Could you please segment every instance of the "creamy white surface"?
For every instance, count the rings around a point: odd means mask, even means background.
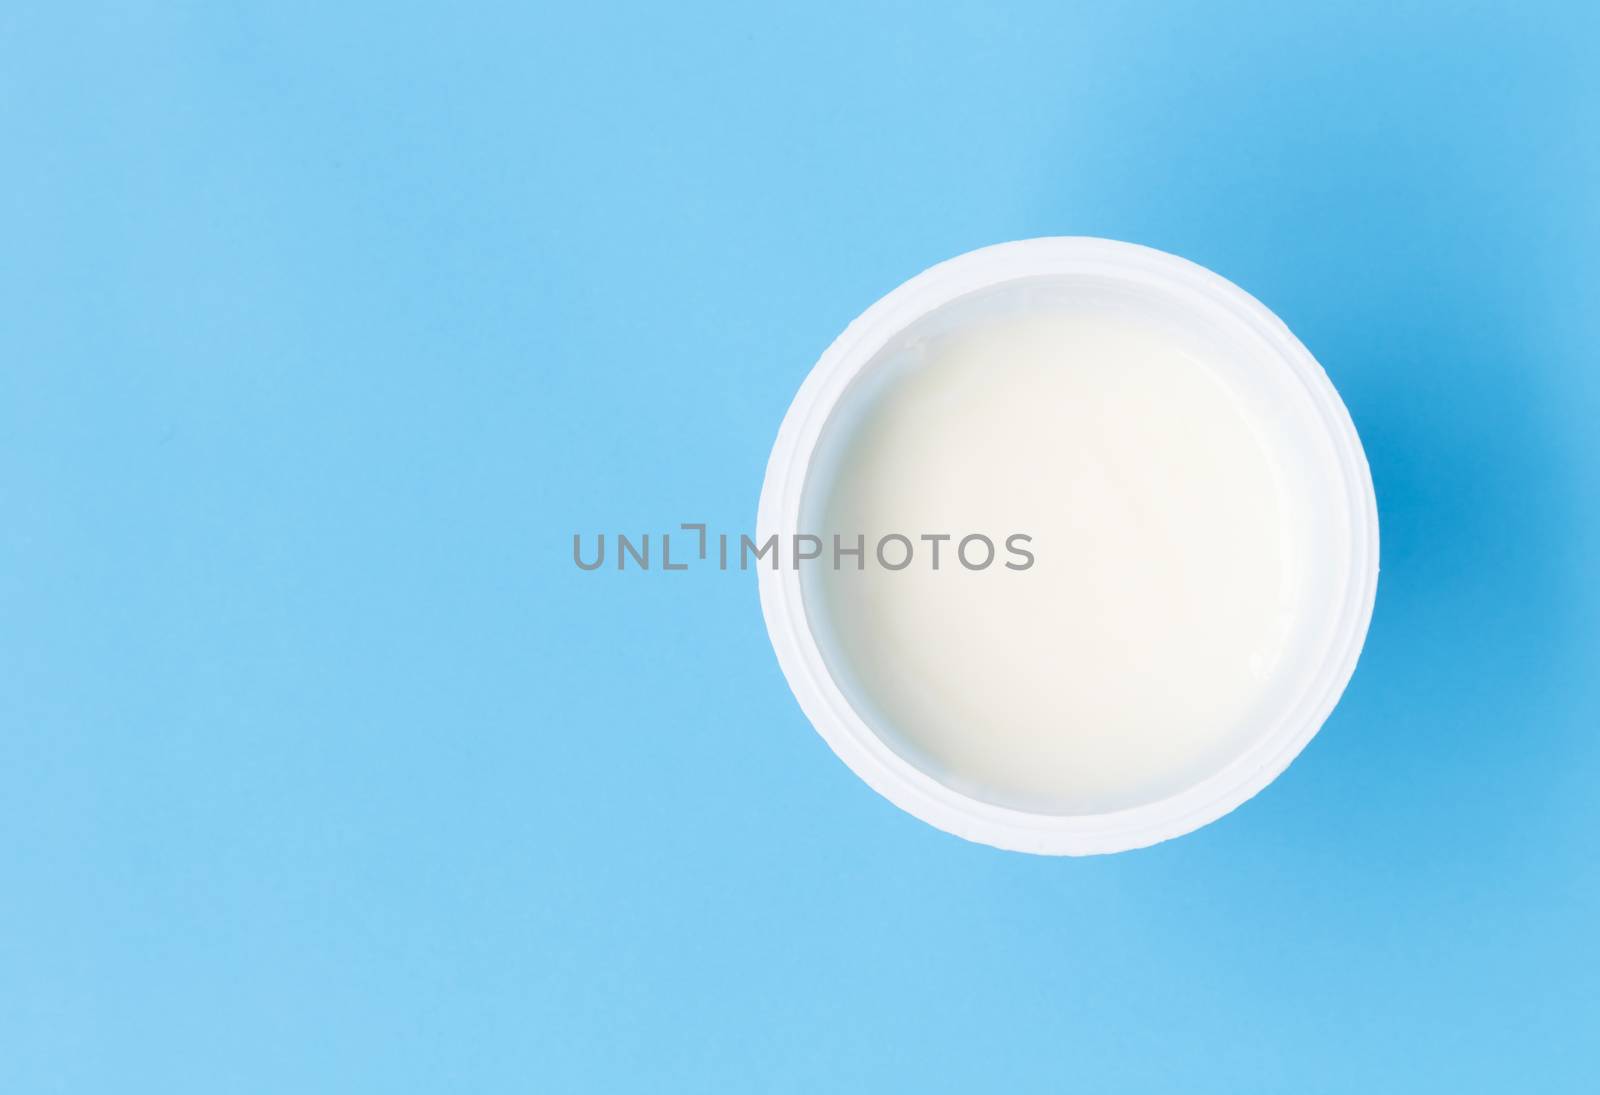
[[[1246,412],[1194,343],[1131,318],[1084,309],[1045,309],[1041,313],[1005,312],[913,340],[890,353],[823,438],[817,467],[831,470],[807,486],[808,531],[869,541],[866,571],[811,566],[804,577],[806,606],[832,674],[879,735],[936,779],[1000,805],[1070,814],[1129,808],[1175,793],[1209,775],[1243,748],[1246,723],[1283,656],[1295,618],[1295,541],[1287,532],[1272,453]],[[986,533],[1001,547],[994,566],[977,573],[956,564],[953,540],[942,546],[940,570],[929,570],[924,542],[911,568],[889,573],[872,562],[870,544],[887,533]],[[1022,572],[1006,569],[1005,536],[1030,533],[1035,566]]]

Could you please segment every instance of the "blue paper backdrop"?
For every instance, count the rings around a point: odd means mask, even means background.
[[[1600,521],[1600,15],[1580,3],[739,4],[22,3],[0,11],[0,1082],[4,1092],[621,1091],[1594,1092],[1600,1063],[1600,683]],[[1216,268],[1278,311],[1327,366],[1367,444],[1381,507],[1384,570],[1370,643],[1344,704],[1284,778],[1218,825],[1156,849],[1086,862],[1036,859],[965,844],[904,817],[848,774],[803,721],[766,646],[751,575],[578,573],[569,556],[572,531],[749,526],[770,441],[793,390],[828,341],[869,302],[930,263],[995,240],[1088,233],[1150,243]]]

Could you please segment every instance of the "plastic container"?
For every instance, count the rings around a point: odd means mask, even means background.
[[[862,376],[907,328],[956,302],[1040,286],[1117,298],[1125,310],[1192,325],[1225,351],[1231,387],[1275,433],[1273,444],[1300,531],[1313,545],[1303,619],[1290,664],[1279,670],[1271,704],[1243,732],[1244,746],[1213,772],[1156,801],[1101,813],[1052,813],[1008,806],[929,774],[874,726],[830,673],[817,631],[809,623],[801,574],[795,567],[759,568],[760,597],[767,628],[782,670],[807,717],[830,747],[868,785],[905,811],[949,833],[997,847],[1039,854],[1093,855],[1141,847],[1187,833],[1228,813],[1266,786],[1297,756],[1328,717],[1353,672],[1370,621],[1378,572],[1378,531],[1374,495],[1364,453],[1345,408],[1321,367],[1280,320],[1247,293],[1210,271],[1172,255],[1133,244],[1083,237],[1058,237],[995,245],[943,262],[899,286],[856,319],[823,354],[798,392],[782,424],[768,464],[757,520],[758,539],[802,533],[807,476],[842,474],[818,460],[819,436]]]

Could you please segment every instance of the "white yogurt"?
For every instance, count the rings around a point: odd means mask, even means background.
[[[1066,299],[995,312],[887,354],[848,422],[825,436],[826,458],[839,472],[812,486],[805,524],[827,541],[902,532],[925,554],[939,542],[920,535],[984,533],[999,544],[1016,531],[1031,537],[1032,567],[967,569],[944,543],[939,570],[921,562],[895,572],[876,565],[806,568],[806,605],[836,679],[899,750],[950,785],[1002,804],[1066,813],[1093,813],[1151,802],[1197,781],[1237,750],[1244,718],[1281,661],[1295,613],[1294,542],[1284,522],[1272,452],[1199,346]]]
[[[818,730],[860,775],[911,812],[964,836],[1037,852],[1115,851],[1188,830],[1237,805],[1282,769],[1320,724],[1347,679],[1366,629],[1376,572],[1376,528],[1365,464],[1342,407],[1313,360],[1265,310],[1226,282],[1170,256],[1104,240],[1039,240],[980,251],[931,270],[876,305],[824,356],[786,419],[763,492],[761,530],[867,542],[865,558],[762,575],[763,602],[781,663]],[[900,571],[879,566],[871,545],[894,533],[916,544],[916,561]],[[970,570],[954,554],[958,540],[981,533],[999,547],[994,564]],[[1017,534],[1033,562],[1022,570],[1004,545]],[[931,537],[944,535],[939,569],[930,566]]]

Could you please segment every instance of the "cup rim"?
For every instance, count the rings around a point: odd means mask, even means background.
[[[1370,623],[1378,575],[1378,525],[1374,491],[1365,455],[1347,410],[1321,366],[1279,318],[1248,293],[1214,272],[1174,255],[1137,244],[1093,237],[1042,237],[987,246],[939,263],[901,284],[864,311],[829,346],[806,377],[783,420],[768,462],[757,514],[758,539],[798,531],[804,483],[823,427],[852,381],[895,335],[923,316],[969,293],[1023,278],[1081,275],[1107,277],[1160,290],[1199,310],[1222,311],[1251,330],[1301,382],[1333,448],[1349,520],[1348,569],[1333,632],[1309,685],[1272,728],[1218,771],[1183,790],[1153,802],[1105,813],[1070,815],[1035,813],[982,801],[942,783],[891,749],[849,702],[828,670],[805,613],[799,572],[794,567],[758,570],[759,597],[769,637],[788,684],[814,728],[839,758],[870,787],[906,812],[948,833],[999,848],[1046,855],[1102,854],[1143,847],[1193,831],[1237,808],[1282,773],[1322,726],[1352,676]]]

